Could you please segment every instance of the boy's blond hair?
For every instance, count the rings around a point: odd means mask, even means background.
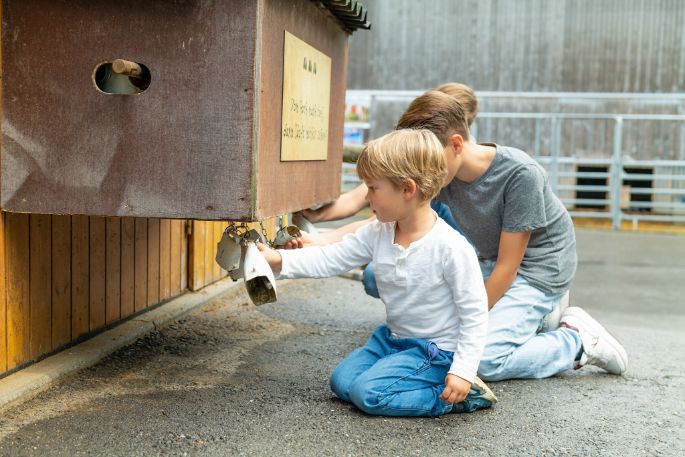
[[[396,129],[427,129],[434,133],[443,145],[447,147],[451,135],[459,133],[465,141],[470,138],[468,126],[462,105],[453,97],[439,91],[429,91],[414,99],[396,124]]]
[[[478,101],[474,92],[469,86],[461,83],[452,83],[454,82],[442,84],[434,90],[442,92],[455,98],[462,105],[468,126],[471,126],[478,113]]]
[[[421,202],[429,201],[436,196],[442,187],[447,174],[447,166],[443,147],[439,140],[431,131],[424,129],[403,129],[396,130],[366,144],[357,161],[357,173],[362,180],[380,179],[387,178],[395,187],[400,188],[406,184],[407,179],[411,179],[416,183],[420,196]]]

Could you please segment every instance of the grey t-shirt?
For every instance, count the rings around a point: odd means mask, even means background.
[[[497,259],[501,231],[516,232],[532,231],[531,236],[518,273],[535,286],[543,290],[556,293],[563,292],[569,288],[574,276],[577,264],[575,235],[571,218],[563,204],[552,191],[545,170],[533,159],[524,152],[515,148],[493,145],[497,150],[490,166],[482,176],[470,184],[455,179],[439,193],[438,199],[449,206],[457,223],[474,246],[480,259]]]

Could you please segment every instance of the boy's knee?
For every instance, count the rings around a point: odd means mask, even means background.
[[[357,380],[350,385],[349,393],[350,401],[360,410],[368,414],[377,414],[377,410],[379,405],[379,397],[378,393],[373,391],[368,384],[362,380]]]
[[[503,371],[504,365],[504,359],[500,358],[498,359],[482,359],[479,365],[478,370],[478,375],[482,380],[487,381],[498,381],[506,378],[506,377]]]
[[[337,367],[333,372],[329,380],[329,385],[332,392],[341,399],[345,401],[350,401],[350,396],[349,394],[351,381],[348,376],[345,375],[345,371],[340,369]]]

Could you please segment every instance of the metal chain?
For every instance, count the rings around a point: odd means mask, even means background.
[[[274,240],[268,240],[267,233],[264,224],[262,220],[260,220],[259,222],[260,228],[261,226],[262,235],[264,243],[273,248],[273,244]]]

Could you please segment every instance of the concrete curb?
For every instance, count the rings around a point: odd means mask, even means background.
[[[28,400],[51,386],[61,379],[82,369],[93,365],[117,350],[136,341],[140,337],[170,322],[180,318],[227,292],[238,289],[242,282],[233,282],[229,277],[204,288],[197,292],[188,292],[150,311],[137,316],[72,347],[60,352],[0,380],[0,411]]]

